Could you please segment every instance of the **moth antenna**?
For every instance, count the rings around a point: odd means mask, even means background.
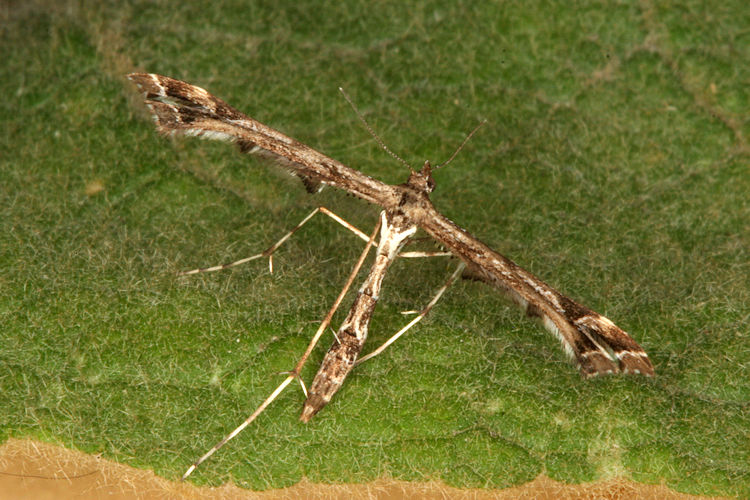
[[[488,120],[484,119],[470,132],[461,144],[454,152],[447,161],[434,167],[433,169],[437,169],[445,166],[449,164],[457,155],[471,138]]]
[[[359,119],[370,134],[383,149],[390,155],[404,165],[411,171],[413,171],[412,167],[404,160],[399,156],[390,150],[370,126],[343,88],[339,87],[340,92],[341,92],[346,100],[352,108]]]

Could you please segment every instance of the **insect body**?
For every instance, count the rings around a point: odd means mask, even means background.
[[[564,350],[575,360],[583,377],[612,373],[631,373],[653,376],[654,369],[645,351],[625,332],[608,319],[562,294],[506,257],[498,253],[438,212],[428,197],[435,187],[431,166],[427,161],[419,171],[412,170],[405,184],[389,185],[349,167],[243,114],[201,88],[170,78],[154,74],[135,73],[128,76],[145,94],[146,104],[150,107],[159,130],[165,133],[178,133],[234,142],[245,152],[271,158],[300,178],[311,193],[326,185],[337,187],[380,207],[384,210],[383,234],[375,263],[349,314],[312,385],[303,409],[302,420],[307,421],[328,402],[354,364],[366,336],[369,319],[377,299],[373,292],[378,290],[384,274],[399,248],[419,227],[466,264],[465,276],[485,282],[507,295],[530,316],[540,318],[545,327],[561,341]]]

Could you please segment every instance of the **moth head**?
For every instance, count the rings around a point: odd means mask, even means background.
[[[407,183],[410,186],[418,190],[427,194],[431,193],[434,189],[436,184],[431,174],[432,170],[430,163],[426,160],[421,170],[417,172],[412,170]]]

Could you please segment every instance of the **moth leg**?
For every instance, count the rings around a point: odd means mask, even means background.
[[[412,251],[410,252],[402,252],[398,254],[398,257],[403,258],[423,258],[432,257],[453,256],[452,252],[447,252],[435,251],[431,252],[425,251]]]
[[[370,353],[358,359],[355,363],[356,366],[376,356],[381,353],[407,331],[428,314],[447,289],[461,274],[466,264],[461,261],[455,271],[438,291],[431,301],[422,309],[416,317],[379,347]]]
[[[182,271],[177,273],[178,276],[182,276],[215,271],[224,270],[254,260],[264,257],[269,257],[269,270],[273,274],[273,253],[295,233],[315,215],[319,212],[330,217],[366,242],[369,240],[368,236],[356,227],[323,206],[320,206],[315,209],[290,231],[274,244],[262,252],[258,254],[229,263],[203,268],[199,268],[187,271]]]
[[[333,305],[326,315],[302,356],[295,367],[284,380],[260,405],[250,416],[191,465],[183,475],[181,479],[183,481],[202,463],[242,431],[262,413],[295,378],[299,378],[299,374],[310,354],[330,323],[334,314],[343,300],[362,266],[374,242],[381,225],[380,218],[372,234],[368,239],[368,243],[359,258]]]
[[[401,258],[423,258],[432,257],[453,256],[453,254],[444,250],[436,250],[434,251],[400,251],[397,256]],[[412,238],[404,245],[406,246],[417,243],[424,240],[433,240],[430,238]]]

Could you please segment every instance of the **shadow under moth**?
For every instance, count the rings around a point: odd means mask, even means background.
[[[311,194],[326,185],[336,187],[382,208],[379,225],[380,239],[375,243],[378,227],[369,238],[359,232],[368,244],[348,282],[300,361],[285,380],[248,419],[191,466],[185,474],[183,480],[201,463],[249,424],[293,380],[298,380],[306,394],[301,419],[306,422],[328,403],[357,362],[366,338],[370,318],[377,302],[385,273],[405,242],[420,228],[462,262],[453,279],[462,271],[464,277],[484,282],[499,290],[522,308],[528,316],[539,318],[545,327],[560,340],[565,351],[577,364],[581,374],[586,378],[602,374],[629,373],[654,376],[654,368],[645,351],[625,332],[608,319],[562,294],[506,257],[496,252],[437,211],[428,197],[435,187],[431,164],[426,161],[420,171],[412,170],[406,182],[398,185],[389,185],[349,167],[245,115],[203,89],[178,80],[154,74],[133,73],[128,76],[144,94],[159,131],[168,134],[182,134],[233,142],[244,152],[269,158],[301,179]],[[350,310],[308,391],[299,377],[300,369],[324,331],[369,250],[377,245],[375,261]],[[443,292],[444,288],[409,326],[425,315]],[[270,256],[278,244],[258,256]],[[217,270],[227,265],[195,271]]]

